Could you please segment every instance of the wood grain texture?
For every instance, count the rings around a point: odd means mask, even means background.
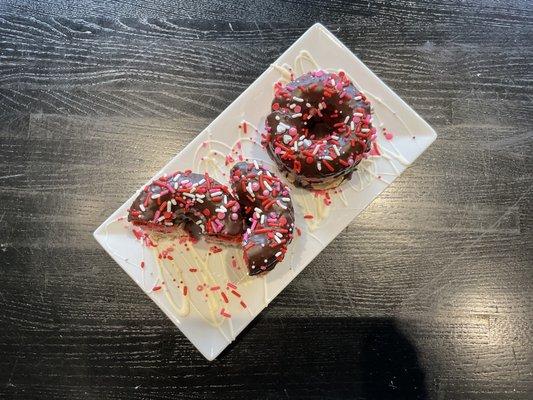
[[[266,398],[279,399],[530,399],[533,377],[531,365],[532,241],[532,59],[533,7],[529,1],[318,1],[117,1],[5,0],[0,3],[0,263],[3,274],[0,283],[0,398],[17,399],[143,399]],[[437,130],[439,137],[432,147],[333,241],[215,362],[208,363],[98,246],[90,233],[114,210],[213,119],[316,20],[322,22]]]

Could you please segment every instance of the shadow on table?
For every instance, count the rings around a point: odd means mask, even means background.
[[[235,363],[238,358],[249,366],[249,375],[241,383],[263,388],[266,397],[321,399],[424,399],[428,398],[424,372],[420,366],[416,349],[406,336],[402,333],[393,319],[373,318],[314,318],[310,319],[294,318],[280,320],[266,317],[251,324],[240,336],[218,359],[222,365],[228,362]],[[254,354],[255,361],[247,360],[243,353]]]

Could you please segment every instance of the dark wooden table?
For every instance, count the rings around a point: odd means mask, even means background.
[[[0,4],[0,284],[0,397],[10,399],[205,399],[265,398],[309,399],[522,399],[531,398],[532,215],[531,211],[533,7],[531,1],[381,1],[287,2],[268,0],[251,2],[138,0],[124,1],[3,0]],[[316,20],[322,22],[435,128],[440,136],[433,146],[359,217],[273,302],[216,361],[209,363],[93,240],[90,233],[135,190],[211,121]]]

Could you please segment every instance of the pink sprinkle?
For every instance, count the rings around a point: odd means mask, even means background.
[[[276,147],[275,150],[275,154],[280,154],[282,150],[281,149],[280,147]]]
[[[385,138],[390,141],[391,140],[393,139],[393,134],[389,132],[386,132],[385,134]]]
[[[238,218],[238,214],[236,213],[232,213],[231,216],[231,220],[236,221]]]
[[[239,205],[237,202],[231,209],[231,211],[235,212],[234,213],[238,211],[239,209]]]
[[[319,70],[315,72],[315,75],[316,77],[320,77],[324,75],[324,71],[320,70]]]
[[[266,189],[262,192],[263,196],[268,196],[270,192]]]
[[[297,105],[294,107],[294,111],[297,113],[301,112],[301,106]],[[289,130],[289,133],[291,133],[290,131],[292,130]],[[293,129],[295,128],[290,128]],[[296,133],[295,131],[294,133]]]
[[[225,218],[225,213],[221,212],[220,212],[218,213],[217,214],[217,218],[221,220]]]
[[[252,190],[255,191],[259,190],[259,186],[260,187],[258,182],[253,182],[251,186],[252,186]]]
[[[291,135],[295,135],[297,132],[296,128],[295,127],[291,127],[289,130],[289,134]],[[299,105],[295,107],[295,110],[297,113],[301,111],[301,107]],[[296,111],[296,107],[298,107],[298,111]]]

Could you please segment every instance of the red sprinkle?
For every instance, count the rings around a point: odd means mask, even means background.
[[[220,289],[220,286],[214,286],[210,288],[211,291],[215,291]]]
[[[216,246],[211,246],[209,250],[213,253],[218,253],[222,251],[223,250],[219,247],[215,245]]]
[[[186,296],[188,292],[188,288],[189,287],[185,286],[183,288],[183,295]]]
[[[226,311],[223,307],[220,312],[221,315],[227,318],[231,318],[231,315],[228,313]]]
[[[153,287],[152,290],[153,291],[157,291],[161,289],[162,287],[159,285],[157,285]]]
[[[313,219],[314,217],[314,216],[310,214],[308,214],[304,215],[304,218],[307,219]]]
[[[228,297],[226,296],[225,292],[221,292],[221,296],[223,300],[225,303],[229,303]]]
[[[240,301],[240,305],[244,308],[247,308],[247,306],[245,302],[244,301]]]
[[[241,296],[237,291],[233,290],[230,292],[235,295],[237,297],[241,297]]]
[[[233,289],[237,289],[237,286],[230,282],[229,283],[228,281],[227,286]]]
[[[195,268],[190,268],[189,271],[192,272],[197,272],[197,269]]]
[[[140,266],[142,268],[146,267],[145,266],[145,262],[143,261],[141,261]]]

